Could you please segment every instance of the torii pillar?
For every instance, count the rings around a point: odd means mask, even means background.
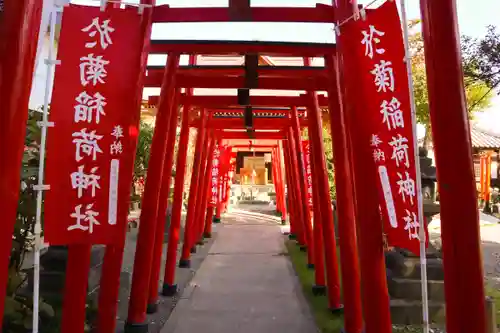
[[[21,163],[24,150],[24,144],[26,129],[27,113],[37,49],[37,43],[32,41],[38,41],[43,0],[16,0],[4,2],[4,11],[0,13],[0,100],[2,104],[0,111],[0,144],[2,148],[0,163],[0,210],[2,214],[2,230],[0,237],[0,328],[2,323],[8,275],[8,265],[11,252],[12,238],[18,205]]]
[[[319,191],[319,197],[322,209],[321,218],[324,249],[327,286],[327,293],[329,304],[330,311],[337,311],[343,308],[340,297],[340,283],[339,279],[337,253],[333,220],[333,214],[332,203],[329,188],[327,172],[324,155],[324,146],[323,139],[321,111],[318,104],[317,96],[315,92],[307,92],[308,106],[308,131],[310,142],[313,146],[311,153],[311,164],[315,163],[315,176]]]
[[[457,7],[455,0],[421,0],[422,28],[424,44],[431,124],[440,194],[441,235],[443,246],[447,333],[468,332],[486,332],[484,279],[481,252],[481,245],[474,170],[473,166],[470,131],[464,89],[462,63],[458,30]]]
[[[287,207],[285,195],[285,181],[283,175],[282,155],[282,151],[280,146],[279,144],[277,148],[276,149],[277,173],[279,180],[280,193],[282,218],[282,225],[286,224],[287,218]],[[290,228],[290,232],[291,234],[291,230]]]
[[[191,179],[188,203],[188,207],[184,235],[184,240],[181,257],[179,264],[179,268],[190,268],[190,255],[196,228],[195,220],[196,216],[196,199],[198,188],[198,179],[200,170],[204,140],[205,138],[205,130],[207,118],[205,109],[201,109],[199,126],[197,136],[194,157],[193,169]]]
[[[125,328],[125,332],[133,332],[147,328],[146,314],[149,291],[150,276],[152,263],[156,228],[156,214],[158,210],[160,191],[170,117],[171,104],[175,102],[175,74],[179,64],[180,54],[169,54],[163,79],[161,99],[159,103],[155,129],[151,149],[151,154],[143,199],[143,208],[141,214],[134,266],[127,322]]]
[[[167,249],[167,255],[164,274],[162,293],[163,296],[174,296],[177,292],[177,286],[175,283],[175,273],[177,262],[177,250],[180,237],[181,221],[183,198],[185,174],[186,170],[187,152],[189,140],[189,124],[190,106],[187,102],[183,107],[182,114],[181,130],[179,139],[176,169],[176,176],[174,184],[174,191],[172,208],[172,212]],[[187,94],[188,96],[192,95],[192,89],[188,89]],[[194,56],[191,56],[190,62],[194,64]]]

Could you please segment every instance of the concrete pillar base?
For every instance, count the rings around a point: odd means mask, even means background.
[[[163,296],[167,297],[171,297],[177,294],[178,290],[178,288],[176,284],[171,285],[169,284],[163,284],[162,293]]]
[[[313,285],[312,288],[312,292],[314,296],[322,296],[326,295],[326,293],[327,287],[322,285]]]
[[[189,259],[181,259],[179,262],[179,268],[189,268],[191,267],[191,263]]]
[[[351,333],[349,332],[348,332],[344,329],[346,328],[341,328],[340,331],[340,333]],[[361,333],[365,333],[366,332],[364,328],[361,332]]]
[[[340,314],[344,312],[344,308],[343,304],[340,304],[338,308],[330,308],[329,311],[333,314]]]
[[[147,311],[146,309],[147,314],[153,314],[157,312],[158,310],[158,305],[155,301],[155,303],[149,304],[147,306]]]
[[[124,331],[126,333],[148,333],[148,323],[139,323],[141,324],[129,323],[128,322],[125,324]]]

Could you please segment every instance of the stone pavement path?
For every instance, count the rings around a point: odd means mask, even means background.
[[[313,333],[318,331],[288,257],[284,256],[283,237],[280,230],[280,226],[274,219],[237,213],[226,216],[222,224],[217,226],[218,234],[206,258],[197,272],[190,285],[185,291],[161,332],[166,333],[194,333],[198,332],[209,333]]]

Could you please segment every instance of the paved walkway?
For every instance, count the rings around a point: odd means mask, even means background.
[[[161,333],[194,333],[198,332],[211,333],[311,333],[318,332],[289,259],[283,255],[284,246],[279,224],[273,219],[260,214],[231,214],[224,219],[224,224],[217,226],[217,237],[207,257],[194,277],[190,286],[185,291]]]

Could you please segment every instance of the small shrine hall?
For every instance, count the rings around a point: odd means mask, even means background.
[[[227,107],[213,110],[211,118],[217,120],[216,125],[227,138],[221,143],[232,148],[234,168],[233,183],[244,186],[254,185],[266,187],[264,192],[275,192],[276,181],[274,177],[271,153],[273,149],[279,146],[280,142],[279,131],[280,123],[285,123],[288,116],[288,108],[280,107],[270,107],[252,108],[252,117],[244,111],[244,107]],[[234,73],[229,74],[226,78],[236,80],[237,70],[245,67],[245,56],[209,55],[199,55],[195,60],[201,74],[201,68],[211,69],[212,74],[204,75],[204,80],[218,80],[215,75],[215,69],[224,67],[233,69]],[[274,80],[285,77],[284,70],[302,67],[304,62],[303,58],[268,56],[259,55],[257,59],[260,70],[264,72],[259,77]],[[153,124],[157,111],[158,96],[153,95],[143,102],[142,119],[148,123]],[[238,89],[194,88],[193,95],[215,96],[219,95],[234,96],[238,95]],[[252,96],[298,96],[305,91],[295,90],[280,90],[252,89]],[[161,81],[149,79],[145,86],[145,93],[148,94],[160,89]],[[324,65],[324,58],[313,58],[308,60],[312,69],[320,70]],[[163,66],[148,66],[148,74],[155,75]],[[188,71],[188,56],[183,55],[180,59],[180,64]],[[251,125],[254,119],[258,122],[267,122],[266,126],[255,129]],[[301,130],[305,130],[305,124],[302,120]],[[327,121],[328,114],[326,112],[324,116]],[[242,193],[240,186],[238,194]],[[303,116],[301,111],[299,117]],[[273,128],[274,123],[278,124]],[[273,140],[274,135],[277,140]],[[256,137],[253,133],[257,133]]]

